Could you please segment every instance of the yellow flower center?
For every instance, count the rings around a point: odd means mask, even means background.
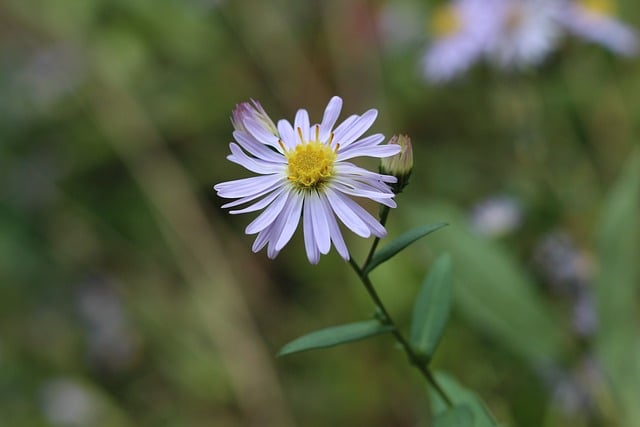
[[[333,176],[334,170],[333,166],[337,156],[337,145],[334,151],[330,146],[331,139],[327,145],[318,140],[318,128],[316,128],[316,137],[314,141],[304,141],[299,128],[298,131],[302,143],[297,145],[294,150],[284,151],[288,161],[288,179],[300,188],[305,189],[317,188],[327,181]]]
[[[615,15],[616,11],[616,5],[615,0],[581,0],[581,4],[586,11],[595,15],[603,16],[611,16]]]
[[[459,31],[462,27],[462,23],[458,12],[454,6],[446,5],[438,8],[434,11],[429,22],[429,26],[437,37],[444,37],[452,35]]]

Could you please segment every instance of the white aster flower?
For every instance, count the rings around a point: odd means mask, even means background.
[[[570,0],[565,5],[560,20],[571,32],[587,40],[600,44],[614,52],[626,56],[634,56],[640,49],[637,31],[616,19],[616,7],[615,0]]]
[[[496,7],[500,5],[500,0],[454,0],[449,3],[439,7],[433,11],[430,26],[433,41],[422,57],[423,72],[426,78],[435,82],[443,82],[451,79],[464,72],[476,62],[493,43],[499,31],[500,16],[494,12]]]
[[[327,254],[332,243],[343,259],[349,260],[349,253],[339,227],[336,217],[348,228],[361,237],[384,237],[387,231],[372,215],[354,201],[350,196],[367,198],[390,207],[396,207],[389,184],[397,182],[395,177],[371,172],[347,161],[355,157],[364,156],[382,158],[397,154],[400,150],[399,145],[379,145],[385,139],[381,133],[361,138],[377,118],[377,110],[371,109],[361,115],[352,115],[333,130],[342,106],[342,99],[334,96],[327,105],[321,124],[310,125],[308,113],[303,109],[298,110],[293,125],[288,120],[279,120],[276,127],[258,103],[237,105],[233,118],[235,142],[230,143],[231,154],[226,158],[259,175],[257,176],[221,183],[214,187],[220,197],[238,200],[224,204],[223,209],[250,203],[246,208],[229,211],[234,214],[263,210],[261,214],[246,227],[246,234],[258,234],[252,248],[255,253],[267,246],[267,255],[273,259],[291,238],[302,218],[305,247],[309,261],[314,264],[318,263],[320,254]]]
[[[523,68],[538,65],[554,48],[561,33],[557,20],[560,10],[558,0],[502,0],[494,11],[501,19],[500,34],[488,53],[490,58],[495,64],[504,69]]]

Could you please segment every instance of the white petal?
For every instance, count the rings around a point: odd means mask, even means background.
[[[275,259],[279,253],[279,251],[275,249],[275,246],[271,244],[271,240],[270,243],[267,249],[267,255],[269,259]]]
[[[340,147],[338,153],[344,152],[347,147],[349,151],[350,150],[357,146],[357,147],[370,146],[375,146],[380,144],[384,139],[384,135],[379,133],[367,137],[357,141],[351,144],[346,147]]]
[[[349,159],[360,156],[382,158],[389,157],[397,154],[401,151],[401,147],[395,144],[391,145],[368,146],[356,147],[354,143],[341,153],[338,153],[337,160],[340,161]]]
[[[227,156],[227,159],[242,166],[248,170],[256,173],[263,174],[284,173],[285,165],[266,161],[259,159],[249,157],[240,147],[240,146],[234,143],[230,143],[230,148],[232,155]]]
[[[277,182],[270,187],[264,191],[250,196],[241,198],[225,204],[221,206],[224,209],[239,206],[252,201],[258,198],[266,195],[281,187],[284,188],[283,183]]]
[[[275,191],[274,191],[262,199],[255,203],[249,206],[239,210],[232,210],[228,212],[231,214],[241,214],[260,210],[264,208],[274,201],[276,197],[277,197],[284,191],[288,191],[288,188],[282,187]]]
[[[283,209],[289,197],[289,192],[285,191],[280,194],[259,216],[246,227],[245,232],[247,234],[254,234],[263,230],[274,222]]]
[[[320,128],[319,137],[320,141],[328,141],[330,133],[338,118],[342,107],[342,101],[341,97],[333,96],[329,102],[325,110]]]
[[[284,225],[282,229],[274,248],[279,251],[287,244],[293,235],[298,225],[301,215],[303,200],[302,194],[292,194],[285,212],[284,211],[282,217],[284,221]]]
[[[251,117],[247,117],[244,121],[245,126],[249,132],[251,134],[260,142],[276,147],[278,146],[278,138],[267,130],[262,124]]]
[[[303,229],[305,248],[310,264],[317,264],[319,261],[320,254],[315,240],[311,216],[309,212],[309,204],[306,198],[303,205]]]
[[[309,139],[309,127],[310,129],[309,121],[309,117],[307,111],[303,109],[297,111],[294,122],[294,129],[297,133],[299,128],[302,134],[303,140],[302,142],[306,143]]]
[[[346,200],[351,200],[328,187],[325,191],[332,209],[344,225],[346,226],[356,234],[362,237],[366,238],[371,235],[371,231],[365,222],[357,215],[353,211],[345,201]]]
[[[280,251],[276,246],[276,243],[278,240],[285,223],[285,216],[286,206],[281,215],[278,216],[270,228],[269,242],[267,248],[267,255],[270,259],[274,259],[278,255]]]
[[[321,254],[327,254],[330,249],[330,238],[329,225],[321,202],[316,192],[312,192],[306,199],[309,205],[309,209],[308,211],[311,215],[313,231],[319,250]]]
[[[255,254],[256,253],[266,246],[269,240],[270,233],[270,229],[268,228],[258,233],[257,237],[252,246],[252,250]]]
[[[365,178],[351,177],[337,175],[332,181],[332,185],[337,188],[347,187],[350,191],[363,191],[360,197],[377,196],[375,197],[391,198],[395,196],[392,190],[388,185],[377,180],[369,180]]]
[[[267,255],[270,259],[274,259],[279,253],[281,248],[280,249],[277,247],[277,243],[281,236],[284,228],[288,219],[288,215],[287,210],[291,208],[289,202],[285,207],[280,215],[276,218],[274,222],[269,228],[269,234],[267,250]]]
[[[353,142],[368,130],[376,119],[378,113],[376,109],[371,109],[358,118],[349,126],[341,127],[334,132],[334,140],[339,143],[341,148],[344,148]]]
[[[241,147],[255,157],[268,161],[279,163],[285,163],[286,161],[285,157],[272,149],[267,145],[260,142],[251,135],[251,134],[240,131],[234,131],[233,134],[235,140]],[[279,150],[281,147],[275,147]]]
[[[364,221],[371,231],[372,234],[377,237],[382,237],[386,236],[386,231],[384,227],[367,211],[359,205],[354,201],[347,197],[344,197],[344,200],[347,205],[360,219]]]
[[[336,191],[336,195],[343,201],[347,208],[361,220],[364,222],[374,236],[381,237],[386,236],[386,231],[384,227],[367,211],[350,198],[343,195]]]
[[[280,136],[283,143],[287,149],[293,149],[298,143],[298,137],[291,125],[288,121],[283,119],[284,120],[279,120],[277,125]]]
[[[339,176],[334,177],[331,183],[334,187],[341,186],[346,186],[352,190],[376,193],[374,194],[379,197],[389,198],[394,196],[393,192],[389,186],[380,180],[369,179],[361,177],[354,177],[337,175]]]
[[[389,183],[393,183],[397,182],[397,178],[393,176],[381,174],[364,169],[353,164],[348,162],[337,162],[334,166],[336,173],[345,176],[355,177],[361,180],[372,180]]]
[[[376,191],[368,190],[356,185],[356,189],[351,186],[348,186],[343,183],[339,182],[334,182],[333,188],[341,192],[352,196],[359,197],[367,198],[377,202],[384,205],[394,208],[397,206],[393,199],[394,195],[393,193],[383,193]]]
[[[335,145],[337,141],[336,140],[335,135],[338,134],[342,134],[361,116],[355,115],[351,115],[340,124],[333,132],[334,136],[333,144]]]
[[[349,252],[337,222],[334,214],[331,208],[329,200],[325,194],[320,194],[320,203],[325,213],[328,222],[330,235],[336,249],[342,258],[348,261],[350,257]]]
[[[271,175],[264,175],[252,177],[231,181],[220,183],[214,186],[214,188],[220,197],[229,198],[237,198],[246,197],[263,194],[275,184],[287,179],[281,174],[273,174]]]
[[[359,146],[372,146],[379,145],[384,139],[385,138],[383,134],[377,133],[378,134],[371,135],[352,143],[352,146],[358,145]]]

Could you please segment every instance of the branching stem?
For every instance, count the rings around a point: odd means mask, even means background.
[[[452,401],[441,386],[438,383],[423,359],[418,356],[408,341],[399,329],[380,298],[371,281],[367,273],[364,272],[366,267],[371,260],[377,248],[380,239],[376,237],[364,263],[362,269],[350,256],[349,263],[356,273],[362,282],[367,292],[373,301],[381,318],[379,320],[386,325],[392,326],[392,333],[396,340],[404,350],[412,366],[419,370],[426,380],[449,407],[453,406]],[[384,227],[388,216],[389,208],[385,206],[381,209],[380,216],[381,223]]]

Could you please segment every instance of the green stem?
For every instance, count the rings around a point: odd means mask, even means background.
[[[419,370],[423,376],[434,389],[442,399],[449,407],[453,406],[452,401],[435,379],[428,367],[420,357],[415,352],[407,340],[396,325],[374,287],[368,275],[364,271],[374,254],[380,239],[376,238],[373,243],[362,269],[350,256],[349,263],[359,277],[382,318],[380,320],[383,324],[392,326],[392,333],[396,340],[401,346],[405,352],[412,366]],[[380,216],[380,222],[384,226],[386,222],[390,209],[385,206],[381,209]]]

